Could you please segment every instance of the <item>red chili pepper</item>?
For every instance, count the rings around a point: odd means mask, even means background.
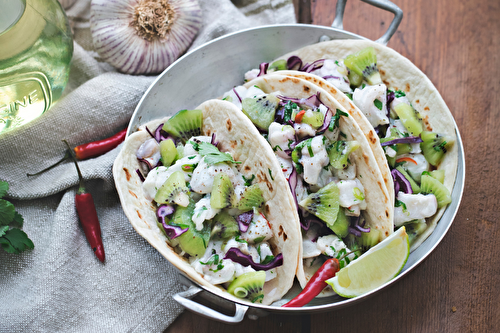
[[[79,178],[79,188],[75,198],[75,204],[78,215],[86,237],[97,258],[104,263],[105,257],[101,234],[101,230],[94,202],[91,194],[86,191],[84,181],[76,159],[73,153],[70,154],[76,166]],[[67,144],[69,150],[72,151],[66,140],[62,140]]]
[[[300,111],[295,117],[295,122],[297,123],[301,123],[302,121],[302,119],[304,115],[307,112],[304,110]]]
[[[416,165],[418,165],[416,161],[413,159],[409,157],[403,157],[398,159],[397,158],[396,163],[405,162],[410,162]]]
[[[331,258],[326,260],[324,264],[319,268],[313,276],[308,282],[303,290],[294,298],[287,303],[281,307],[301,307],[307,304],[321,292],[327,285],[326,280],[333,278],[340,268],[338,259]]]
[[[84,144],[78,146],[74,148],[77,159],[81,160],[94,157],[99,156],[117,147],[120,143],[124,141],[127,131],[127,127],[111,137],[105,139]]]
[[[87,143],[76,146],[73,150],[78,160],[82,160],[85,159],[99,156],[117,147],[120,143],[124,141],[127,131],[127,127],[111,137],[105,139]],[[71,157],[70,151],[67,151],[63,158],[56,163],[36,173],[30,174],[29,172],[26,176],[35,176],[45,172],[55,167],[63,162],[67,159]]]

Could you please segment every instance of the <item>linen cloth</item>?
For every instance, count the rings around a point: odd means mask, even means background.
[[[0,252],[0,332],[162,332],[184,309],[171,298],[173,294],[183,290],[177,280],[177,271],[160,254],[135,232],[123,212],[113,181],[112,166],[121,146],[102,156],[79,163],[89,192],[93,195],[101,227],[106,259],[104,264],[100,263],[90,248],[78,220],[74,202],[78,181],[74,163],[66,162],[40,176],[27,177],[26,172],[36,172],[57,161],[65,154],[65,147],[61,140],[66,139],[73,146],[107,137],[126,127],[139,99],[157,76],[134,76],[122,74],[101,60],[93,48],[90,31],[90,0],[77,0],[66,12],[74,33],[74,50],[69,81],[62,99],[40,118],[18,129],[0,135],[0,180],[8,181],[10,188],[7,196],[24,218],[24,230],[35,244],[34,250],[17,255]],[[212,39],[233,31],[264,24],[296,23],[292,0],[199,0],[203,15],[203,25],[191,48],[195,48]]]

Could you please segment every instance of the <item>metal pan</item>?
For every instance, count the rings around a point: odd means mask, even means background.
[[[245,72],[262,62],[269,62],[282,55],[300,48],[320,41],[336,39],[366,39],[361,36],[343,30],[343,18],[346,0],[337,0],[336,17],[331,27],[298,24],[265,26],[241,31],[218,38],[186,54],[166,69],[148,89],[138,104],[130,122],[127,136],[135,131],[141,125],[151,120],[174,114],[176,110],[193,108],[207,100],[221,95],[231,87],[240,85]],[[458,151],[458,169],[454,188],[452,192],[452,202],[443,215],[435,230],[415,251],[411,253],[405,266],[398,276],[379,288],[357,298],[347,299],[336,296],[315,299],[308,306],[301,308],[281,308],[279,303],[270,306],[239,304],[214,294],[193,282],[180,272],[179,281],[188,287],[186,291],[174,295],[174,299],[188,309],[203,316],[223,322],[233,324],[241,322],[245,316],[254,319],[271,313],[292,314],[325,312],[353,305],[375,294],[380,290],[396,282],[413,269],[429,255],[440,242],[450,227],[459,207],[464,187],[465,167],[463,147],[460,135],[455,123]],[[387,0],[361,0],[367,3],[393,13],[394,18],[386,32],[377,42],[386,45],[397,29],[402,19],[402,11],[394,4]],[[234,315],[230,316],[221,313],[192,299],[197,295],[215,306],[234,310]],[[300,289],[297,284],[284,298],[289,299],[296,295]]]

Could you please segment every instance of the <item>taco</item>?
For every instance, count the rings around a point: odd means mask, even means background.
[[[270,144],[285,176],[288,180],[300,220],[303,249],[297,272],[299,282],[303,288],[307,282],[328,257],[339,258],[348,254],[341,262],[341,266],[346,264],[391,234],[394,230],[392,202],[378,164],[365,136],[352,116],[323,89],[307,81],[277,74],[259,76],[243,86],[236,87],[224,94],[223,98],[234,103],[248,116]],[[328,296],[334,291],[327,286],[320,296]],[[385,162],[381,167],[389,168]]]
[[[288,185],[273,154],[272,150],[247,118],[231,103],[218,100],[211,100],[202,104],[195,110],[182,110],[172,117],[150,122],[127,138],[114,164],[113,173],[116,185],[124,211],[133,227],[171,263],[183,273],[210,291],[240,303],[259,303],[267,305],[281,298],[292,286],[301,249],[297,210],[291,205],[293,199],[287,190]]]
[[[411,250],[416,249],[433,231],[451,199],[450,194],[453,188],[456,176],[458,161],[458,148],[454,143],[456,139],[455,124],[451,113],[432,82],[410,61],[392,49],[371,41],[351,40],[337,40],[308,46],[281,57],[277,62],[282,64],[279,69],[295,69],[278,73],[304,79],[323,88],[342,105],[346,108],[360,126],[376,156],[387,159],[396,189],[393,195],[395,207],[395,228],[405,225],[410,238]],[[373,131],[378,132],[379,140],[373,140]]]

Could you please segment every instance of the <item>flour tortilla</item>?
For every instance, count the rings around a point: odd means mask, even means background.
[[[319,59],[341,59],[360,50],[370,46],[375,49],[377,56],[377,63],[383,83],[390,88],[404,91],[412,106],[421,114],[425,128],[430,131],[448,135],[456,139],[455,123],[452,114],[436,88],[425,74],[420,71],[412,62],[392,49],[371,41],[359,40],[335,40],[311,45],[285,55],[279,59],[287,59],[293,55],[299,56],[304,63],[311,63]],[[282,71],[278,72],[305,79],[325,89],[352,114],[367,137],[371,147],[379,162],[385,156],[380,154],[381,147],[377,147],[378,141],[371,140],[373,128],[358,108],[339,90],[325,80],[314,75],[296,71]],[[445,171],[444,185],[452,192],[455,181],[458,162],[458,145],[455,144],[445,155],[443,160],[437,169]],[[434,216],[427,219],[427,228],[424,233],[418,236],[411,246],[411,251],[415,250],[434,230],[446,207],[442,207]],[[391,190],[393,199],[395,190]]]
[[[275,159],[271,148],[245,115],[232,104],[226,101],[210,100],[197,107],[203,112],[203,135],[211,135],[215,133],[221,151],[231,153],[234,159],[243,163],[239,165],[242,173],[249,178],[254,174],[265,199],[264,212],[271,225],[274,237],[269,240],[275,254],[283,253],[283,265],[276,268],[278,277],[266,283],[264,290],[264,298],[262,304],[267,305],[282,298],[292,286],[302,247],[298,214],[292,203],[293,198],[288,190],[288,184],[281,171],[281,167]],[[142,183],[136,172],[140,167],[136,155],[137,150],[143,142],[151,137],[144,128],[154,129],[169,118],[149,122],[127,138],[113,166],[113,173],[117,190],[125,213],[135,230],[142,236],[181,272],[209,291],[238,303],[251,303],[247,300],[234,297],[223,288],[207,282],[189,263],[186,258],[180,255],[168,244],[167,239],[157,225],[156,210],[155,204],[145,198],[142,189]]]
[[[364,187],[367,206],[364,215],[367,221],[368,226],[379,230],[381,235],[381,241],[389,236],[394,230],[393,219],[393,204],[378,164],[367,140],[360,128],[352,116],[346,117],[342,116],[339,123],[340,129],[347,136],[346,140],[351,141],[359,141],[360,147],[350,155],[350,159],[354,160],[356,167],[356,171],[357,177]],[[323,89],[305,80],[297,78],[281,75],[278,73],[259,77],[247,83],[246,88],[255,85],[267,93],[279,91],[281,95],[294,98],[307,98],[319,92],[322,103],[333,111],[339,109],[346,113],[345,108],[341,105],[329,94]],[[303,288],[307,282],[312,276],[313,272],[306,272],[300,259],[297,275],[300,284]],[[300,256],[302,259],[302,252]]]

